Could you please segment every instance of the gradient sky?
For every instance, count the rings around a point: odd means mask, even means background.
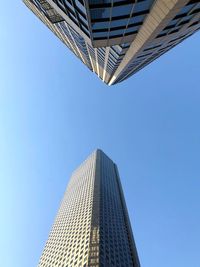
[[[95,148],[100,148],[117,163],[120,173],[135,238],[142,267],[200,267],[200,92],[200,31],[123,83],[110,87],[106,86],[73,55],[20,1],[1,1],[0,32],[0,169],[1,190],[0,195],[1,214],[0,227],[0,265],[4,267],[36,267],[71,173]]]

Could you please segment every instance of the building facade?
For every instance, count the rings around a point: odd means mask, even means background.
[[[39,267],[110,267],[140,267],[127,210],[124,198],[117,167],[102,151],[98,149],[89,156],[72,175],[48,239],[39,263]]]
[[[26,5],[40,18],[85,65],[107,84],[112,85],[120,82],[126,79],[175,46],[194,33],[200,28],[200,0],[23,0]]]

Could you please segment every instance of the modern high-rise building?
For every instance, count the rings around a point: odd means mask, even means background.
[[[98,75],[106,84],[113,85],[126,79],[166,52],[191,35],[200,28],[200,0],[23,0],[26,5],[49,27],[87,67]]]
[[[134,241],[130,223],[117,167],[113,161],[105,155],[102,151],[98,149],[89,156],[72,175],[48,239],[39,263],[39,267],[140,267],[139,261]]]

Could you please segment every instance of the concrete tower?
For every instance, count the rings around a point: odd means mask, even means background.
[[[80,166],[72,175],[53,226],[48,239],[39,263],[39,267],[104,267],[139,267],[140,265],[133,237],[131,227],[125,202],[118,172],[117,167],[101,150],[95,150]]]

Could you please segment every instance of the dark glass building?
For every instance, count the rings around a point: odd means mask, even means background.
[[[110,85],[120,82],[126,79],[191,35],[200,28],[200,0],[95,0],[24,0],[24,3],[55,33],[88,68],[94,72],[106,83]]]
[[[59,210],[48,239],[39,263],[39,267],[127,267],[140,267],[139,261],[134,241],[130,223],[117,167],[101,150],[97,150],[88,157],[73,173],[67,188]]]

